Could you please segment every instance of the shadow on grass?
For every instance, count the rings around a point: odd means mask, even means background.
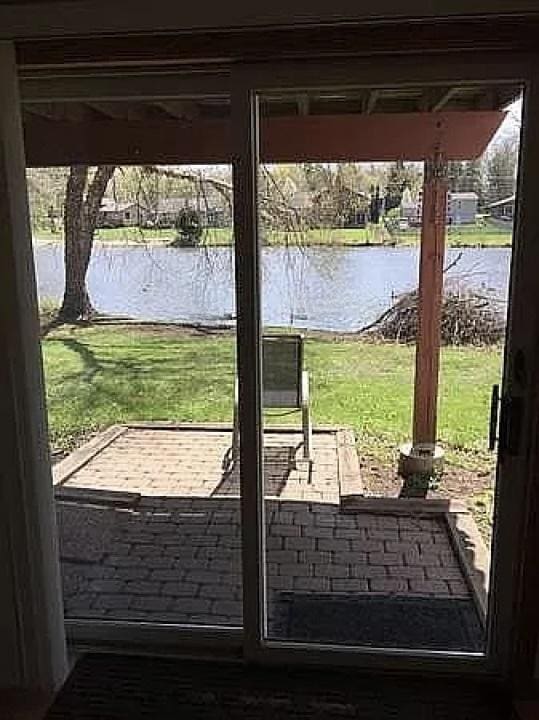
[[[55,347],[54,360],[47,373],[48,403],[52,432],[61,435],[70,429],[103,427],[111,423],[132,420],[221,421],[232,415],[234,366],[232,347],[213,350],[213,341],[197,341],[181,346],[173,342],[149,342],[144,344],[118,343],[111,333],[112,344],[102,337],[98,343],[71,337],[48,337],[44,346]],[[69,366],[69,357],[73,354],[82,362],[82,368]]]
[[[87,345],[71,338],[49,338],[48,343],[60,343],[66,348],[77,354],[82,361],[84,369],[82,373],[77,373],[71,376],[67,375],[63,378],[66,382],[77,377],[86,382],[90,382],[99,371],[103,369],[103,364],[97,358],[95,353],[91,351]]]

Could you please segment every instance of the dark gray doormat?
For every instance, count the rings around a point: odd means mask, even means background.
[[[510,720],[510,703],[496,686],[424,676],[403,678],[361,674],[358,670],[343,672],[321,668],[299,669],[282,666],[278,668],[248,667],[241,664],[103,655],[87,655],[80,660],[47,716],[48,720],[274,720],[438,720]]]
[[[329,643],[374,646],[384,648],[432,649],[453,651],[480,652],[484,649],[485,637],[483,627],[474,603],[471,599],[416,597],[412,596],[311,594],[282,592],[277,608],[277,623],[270,629],[271,637],[307,642]]]

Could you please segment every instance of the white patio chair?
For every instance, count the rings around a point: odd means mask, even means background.
[[[303,456],[305,460],[312,462],[312,427],[310,411],[309,374],[304,368],[304,340],[302,335],[264,335],[262,344],[263,358],[263,367],[262,398],[263,408],[286,409],[301,411],[302,415],[303,447]],[[239,454],[238,382],[236,378],[235,389],[232,452],[232,463],[236,461]]]

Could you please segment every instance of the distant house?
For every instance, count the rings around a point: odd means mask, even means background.
[[[419,199],[413,199],[410,191],[407,187],[403,193],[400,209],[400,218],[407,221],[410,226],[416,226],[421,224],[421,208]]]
[[[297,183],[291,178],[287,176],[278,184],[279,190],[279,197],[289,209],[293,210],[301,216],[304,217],[311,213],[313,208],[313,198],[312,193],[304,189],[299,189]],[[266,192],[270,195],[270,189],[266,188]]]
[[[447,224],[452,225],[473,224],[476,220],[478,209],[478,195],[474,192],[449,192],[447,199]],[[420,191],[416,200],[412,200],[409,195],[404,196],[400,206],[401,218],[406,219],[411,226],[417,226],[421,225],[422,215],[422,192]]]
[[[330,221],[335,228],[361,228],[366,226],[369,213],[370,196],[366,193],[348,188],[341,190],[344,196],[339,199],[344,200],[343,207],[339,208],[335,193],[332,189],[326,188],[313,195],[309,195],[310,207],[315,213],[315,217],[324,222]]]
[[[305,214],[311,211],[313,203],[311,193],[305,190],[296,190],[289,196],[285,196],[288,205],[297,212]]]
[[[179,214],[186,209],[195,210],[199,213],[202,224],[206,227],[225,227],[231,224],[231,211],[226,200],[218,193],[209,191],[203,196],[188,196],[159,199],[154,207],[144,209],[141,214],[142,225],[169,228],[174,227]]]
[[[146,226],[165,227],[173,227],[177,217],[180,212],[190,206],[184,198],[165,198],[157,201],[154,207],[150,208],[144,208],[142,216],[142,224]]]
[[[508,197],[489,204],[486,207],[491,217],[499,220],[511,222],[513,221],[515,208],[515,194]]]
[[[137,204],[132,202],[117,202],[112,199],[104,198],[101,204],[97,223],[97,227],[107,228],[135,226],[139,224],[139,209]]]
[[[478,195],[474,192],[449,192],[447,206],[447,223],[453,225],[470,224],[475,223],[478,210]]]
[[[352,199],[350,203],[350,209],[343,220],[344,227],[357,228],[362,228],[366,227],[369,217],[370,197],[368,194],[361,191],[351,191]]]

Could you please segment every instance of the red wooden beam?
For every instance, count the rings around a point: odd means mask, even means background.
[[[260,135],[262,162],[312,162],[422,160],[439,150],[450,160],[472,159],[481,156],[506,114],[498,111],[436,113],[316,115],[262,118]],[[190,123],[173,119],[138,121],[100,119],[77,122],[49,120],[27,113],[25,119],[25,143],[28,166],[46,166],[80,164],[211,164],[230,163],[232,156],[231,128],[228,120],[198,119]]]
[[[412,113],[291,117],[273,117],[262,122],[261,139],[261,155],[263,160],[274,162],[313,162],[419,160],[429,157],[438,149],[449,159],[460,160],[480,157],[506,115],[498,111],[485,112]]]

